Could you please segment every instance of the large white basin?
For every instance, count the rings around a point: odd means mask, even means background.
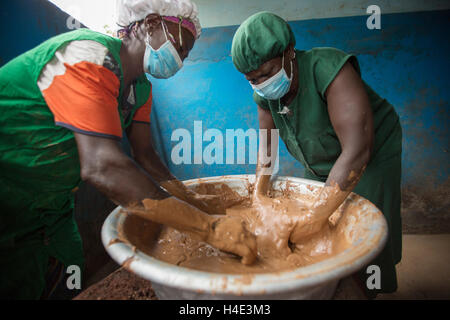
[[[355,194],[351,194],[346,202],[347,207],[339,223],[344,225],[344,234],[350,244],[346,250],[326,260],[290,271],[253,275],[250,282],[249,277],[233,274],[222,274],[199,271],[177,266],[160,261],[134,248],[132,244],[116,241],[118,237],[118,227],[122,225],[127,217],[120,213],[120,207],[116,208],[105,221],[102,230],[102,241],[108,253],[118,264],[123,265],[130,271],[152,282],[152,286],[157,296],[161,299],[329,299],[333,295],[339,280],[355,272],[365,266],[379,254],[384,247],[387,237],[387,226],[384,216],[371,202]],[[224,183],[242,195],[247,194],[247,184],[255,179],[254,175],[239,175],[235,176],[212,177],[183,181],[187,186],[193,187],[199,183]],[[290,177],[277,177],[273,183],[273,190],[280,190],[285,187],[288,181],[291,189],[303,194],[313,192],[324,184],[314,181]],[[358,204],[361,208],[357,213],[347,214],[349,208]]]

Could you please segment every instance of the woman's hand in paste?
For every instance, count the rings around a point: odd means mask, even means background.
[[[222,215],[226,214],[226,209],[239,204],[246,199],[236,194],[231,197],[227,197],[226,199],[221,195],[207,195],[195,193],[191,198],[194,203],[193,204],[198,208],[208,213],[213,215],[217,214]]]
[[[298,217],[294,228],[288,240],[292,243],[300,243],[308,239],[312,236],[316,234],[323,229],[326,224],[328,219],[315,214],[313,210],[307,208],[307,213],[303,215]]]
[[[221,250],[235,254],[242,257],[241,263],[248,265],[253,263],[256,259],[257,253],[256,239],[254,235],[247,230],[244,222],[241,218],[232,216],[217,217],[211,225],[209,233],[206,242]]]
[[[225,209],[221,201],[220,196],[216,195],[206,195],[195,193],[189,196],[189,202],[196,207],[201,210],[212,215],[218,215],[225,214]]]
[[[347,197],[350,192],[348,191],[342,191],[337,183],[332,183],[332,185],[326,185],[322,188],[312,204],[306,207],[307,212],[303,215],[303,213],[296,222],[296,225],[290,237],[290,241],[294,243],[304,241],[321,230],[325,226],[329,219]]]

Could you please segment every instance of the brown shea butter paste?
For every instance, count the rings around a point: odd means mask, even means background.
[[[337,254],[349,247],[349,243],[344,235],[344,227],[338,223],[334,227],[327,222],[320,232],[301,243],[293,244],[288,240],[297,220],[302,220],[305,204],[312,202],[312,195],[307,195],[291,192],[288,185],[286,189],[280,192],[271,191],[270,197],[265,198],[266,203],[260,208],[251,205],[250,196],[245,197],[241,203],[226,210],[226,215],[238,215],[245,221],[247,229],[256,236],[257,248],[258,253],[256,261],[250,265],[242,265],[240,257],[219,250],[202,241],[196,239],[195,235],[179,231],[169,227],[162,226],[134,215],[128,215],[123,224],[119,228],[120,240],[127,242],[134,246],[139,250],[155,258],[165,262],[183,267],[209,272],[233,274],[267,273],[290,270],[318,262]],[[235,203],[236,197],[241,197],[225,184],[217,183],[204,183],[196,187],[195,191],[202,194],[218,194],[225,202],[231,198]],[[335,212],[342,211],[346,208],[345,203]]]

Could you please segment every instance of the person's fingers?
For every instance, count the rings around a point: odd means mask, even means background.
[[[247,230],[243,221],[235,217],[224,216],[225,217],[217,219],[213,227],[209,242],[214,246],[219,249],[242,257],[241,262],[244,264],[250,264],[255,261],[257,253],[255,236]]]
[[[210,214],[225,214],[226,210],[219,196],[215,195],[198,195],[197,198],[202,210]]]
[[[248,247],[244,245],[239,245],[238,247],[239,255],[242,257],[241,262],[246,265],[249,265],[253,263],[256,259],[256,253]]]
[[[297,243],[301,241],[309,236],[311,232],[309,223],[305,223],[307,224],[297,224],[294,228],[290,236],[290,241],[293,243]]]
[[[310,237],[318,233],[324,226],[324,221],[320,220],[316,220],[318,221],[309,221],[305,223],[301,224],[297,224],[294,228],[289,238],[292,243],[296,243],[307,240]]]

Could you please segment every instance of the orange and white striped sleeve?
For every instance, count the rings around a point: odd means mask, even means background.
[[[79,133],[121,140],[122,136],[122,130],[117,101],[120,88],[119,74],[120,70],[106,47],[94,41],[83,40],[81,41],[73,41],[56,52],[54,57],[44,68],[38,80],[38,85],[47,104],[54,116],[55,124]]]

